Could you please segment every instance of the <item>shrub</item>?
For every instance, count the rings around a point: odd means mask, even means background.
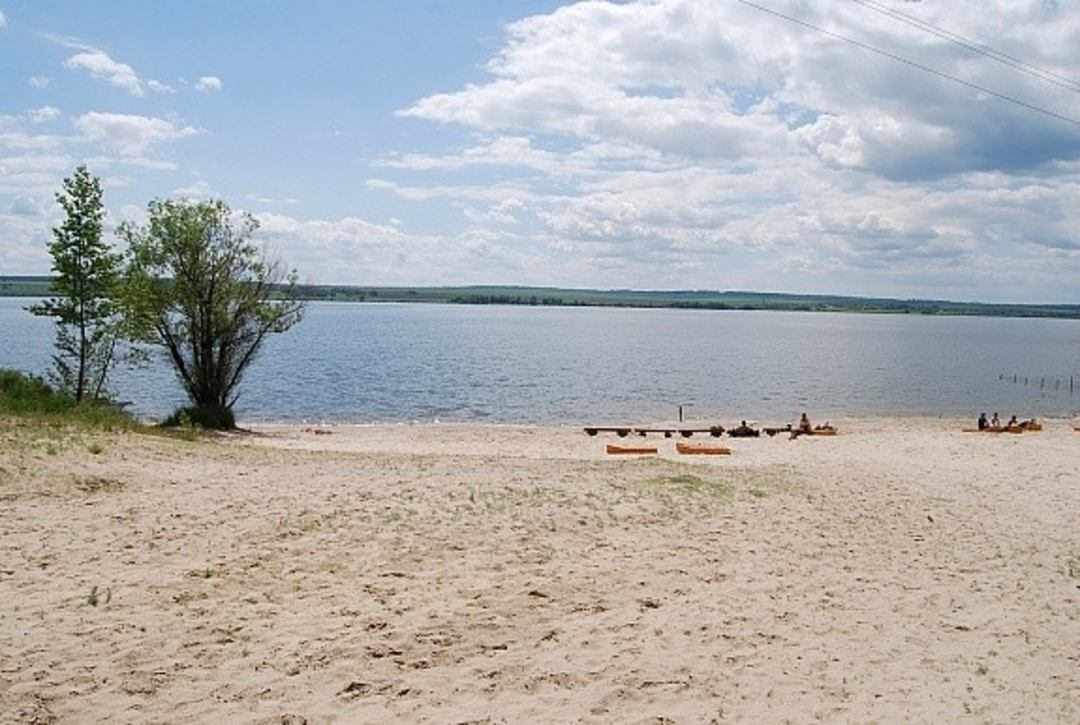
[[[235,428],[235,417],[230,407],[210,405],[192,406],[179,408],[163,421],[162,426],[187,428],[198,427],[217,430],[230,430]]]
[[[60,392],[55,391],[39,377],[8,369],[0,369],[0,411],[14,414],[37,413],[58,413],[71,410],[75,405],[73,398]]]
[[[128,429],[134,427],[137,422],[134,417],[106,401],[85,400],[77,404],[72,396],[55,390],[39,377],[8,369],[0,369],[0,413],[22,416],[43,416],[62,419],[66,422],[88,425],[109,430],[113,428]]]

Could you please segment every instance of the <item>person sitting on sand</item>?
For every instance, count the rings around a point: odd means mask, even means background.
[[[811,423],[805,411],[801,416],[796,426],[791,433],[791,439],[796,439],[799,435],[808,434],[812,434],[813,428]]]
[[[740,425],[728,431],[728,435],[732,437],[759,437],[761,432],[749,426],[745,420],[743,420]]]
[[[997,412],[994,412],[991,419],[990,424],[991,428],[1000,428],[1000,420]]]
[[[977,426],[980,431],[984,430],[988,427],[989,423],[985,412],[980,414],[977,422]]]
[[[1019,422],[1016,415],[1013,415],[1008,422],[1007,425],[1009,427],[1019,426]]]

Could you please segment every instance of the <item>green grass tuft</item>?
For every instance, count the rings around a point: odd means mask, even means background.
[[[125,430],[136,427],[138,423],[134,417],[106,401],[84,401],[77,404],[71,396],[53,389],[39,377],[8,369],[0,369],[0,415],[6,414],[20,417],[41,419],[53,424],[75,424],[108,430],[118,429]]]
[[[650,480],[650,484],[661,487],[674,488],[682,492],[708,495],[721,497],[731,495],[732,487],[727,483],[702,478],[692,474],[679,474],[658,477]]]
[[[98,607],[100,605],[108,605],[111,601],[112,595],[111,588],[106,588],[104,595],[99,592],[99,587],[95,585],[92,588],[87,598],[87,604],[94,607]]]

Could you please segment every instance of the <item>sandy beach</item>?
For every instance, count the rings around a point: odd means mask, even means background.
[[[89,432],[0,420],[0,722],[508,723],[533,722],[705,723],[710,722],[1079,722],[1080,718],[1080,437],[1069,420],[1048,420],[1044,432],[1019,435],[961,434],[968,421],[933,419],[841,419],[837,437],[725,439],[732,456],[680,456],[673,440],[650,435],[657,457],[611,457],[603,449],[615,436],[588,437],[578,428],[472,426],[259,426],[250,432],[192,441],[146,434]]]

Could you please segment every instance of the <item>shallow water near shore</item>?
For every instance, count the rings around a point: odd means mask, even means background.
[[[1080,323],[1064,320],[773,312],[312,303],[301,325],[271,340],[246,378],[236,411],[243,421],[340,421],[344,422],[475,421],[546,424],[672,420],[681,404],[687,418],[787,420],[807,409],[817,418],[890,414],[975,416],[982,411],[1043,417],[1076,415],[1080,408]],[[0,297],[0,366],[43,374],[51,364],[52,321],[33,317],[22,309],[33,300]],[[183,402],[183,394],[169,370],[161,363],[144,370],[118,370],[111,386],[141,416],[159,418]]]

